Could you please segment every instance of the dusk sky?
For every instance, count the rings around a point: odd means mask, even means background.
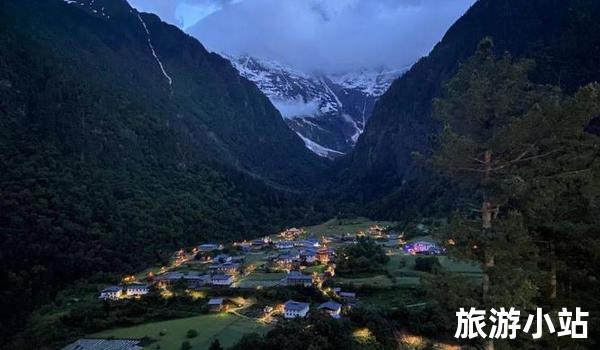
[[[177,25],[200,40],[209,50],[234,55],[246,54],[266,58],[272,58],[307,72],[334,72],[383,67],[400,68],[413,64],[420,57],[426,55],[441,38],[445,32],[476,0],[129,0],[132,5],[142,11],[157,13],[164,21]]]

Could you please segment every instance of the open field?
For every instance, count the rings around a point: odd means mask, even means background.
[[[303,228],[310,234],[323,235],[336,235],[348,233],[353,234],[357,233],[359,231],[365,231],[370,227],[374,225],[378,225],[381,227],[392,226],[396,223],[388,221],[373,221],[363,217],[348,219],[332,219],[324,223],[317,225]]]
[[[375,275],[370,277],[355,278],[337,277],[335,278],[336,283],[347,284],[351,283],[357,286],[371,286],[375,287],[384,288],[390,287],[393,285],[393,281],[385,275]]]
[[[282,279],[286,277],[286,273],[268,273],[254,272],[249,275],[242,277],[234,284],[235,287],[246,288],[253,288],[261,286],[264,287],[271,287],[279,284]]]
[[[114,329],[92,335],[89,337],[108,338],[138,338],[147,337],[157,340],[145,349],[157,349],[158,347],[162,350],[180,350],[182,341],[190,341],[193,350],[204,350],[208,348],[213,339],[218,339],[225,348],[234,345],[245,333],[263,333],[268,331],[268,327],[253,320],[229,314],[215,314],[211,315],[202,315],[195,317],[150,323],[132,327]],[[198,336],[190,339],[185,336],[189,329],[193,329],[198,332]]]

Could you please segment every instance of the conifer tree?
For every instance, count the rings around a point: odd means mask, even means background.
[[[434,151],[429,160],[432,166],[455,181],[475,204],[470,211],[463,209],[457,214],[449,240],[451,251],[461,257],[481,262],[483,270],[481,299],[486,308],[508,306],[527,308],[538,292],[536,286],[536,246],[515,200],[520,189],[527,180],[521,177],[532,163],[558,156],[564,153],[563,141],[581,133],[598,105],[598,86],[590,86],[583,89],[573,98],[567,100],[558,88],[532,83],[527,76],[535,64],[531,61],[514,61],[508,53],[499,58],[494,57],[492,39],[484,39],[473,57],[461,66],[455,77],[445,84],[442,97],[434,101],[434,114],[444,123],[444,129],[437,139]],[[487,342],[487,349],[493,348],[493,342]]]

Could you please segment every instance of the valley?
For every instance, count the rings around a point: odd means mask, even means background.
[[[598,349],[600,345],[600,236],[600,2],[593,0],[483,0],[442,2],[245,0],[148,2],[139,0],[0,0],[0,324],[0,350],[353,350]],[[499,332],[502,308],[512,308],[513,337]],[[487,315],[475,332],[459,331],[474,311]],[[543,323],[549,326],[536,333],[529,332],[536,317]],[[564,315],[575,310],[573,322],[566,324]],[[133,6],[153,6],[151,14]]]
[[[109,309],[144,307],[146,315],[159,312],[156,316],[139,316],[135,318],[114,319],[111,323],[118,324],[127,321],[141,324],[87,334],[80,342],[96,339],[100,341],[138,341],[146,349],[178,350],[188,343],[191,349],[206,349],[217,339],[222,346],[232,347],[247,333],[264,334],[288,318],[286,305],[291,300],[308,303],[310,312],[315,313],[328,302],[340,308],[328,316],[336,319],[348,317],[350,309],[358,307],[391,308],[420,308],[424,306],[420,278],[429,273],[417,270],[415,262],[420,259],[435,259],[445,271],[467,274],[476,280],[481,277],[481,270],[475,265],[450,259],[432,250],[410,251],[408,247],[416,242],[430,242],[434,247],[437,243],[426,233],[430,228],[419,226],[420,234],[406,241],[404,233],[396,233],[391,227],[398,225],[392,222],[377,222],[363,218],[331,219],[317,226],[287,229],[276,235],[258,237],[254,240],[210,242],[178,250],[167,265],[148,269],[141,273],[123,277],[118,288],[124,292],[117,295],[104,293],[109,287],[96,284],[96,292],[77,299],[84,305],[67,305],[60,313],[74,313],[74,308],[81,307],[91,310],[100,308]],[[374,242],[384,251],[388,260],[382,267],[371,272],[342,272],[342,277],[335,272],[340,252],[349,245],[361,245],[365,239]],[[186,311],[179,316],[160,315],[162,305],[175,297]],[[216,285],[214,279],[220,272],[221,265],[232,279],[224,285]],[[143,292],[129,295],[130,286],[138,286]],[[210,306],[215,299],[220,301],[218,310]],[[158,317],[175,318],[168,321],[153,321]],[[110,311],[106,316],[92,315],[87,317],[113,317]],[[298,277],[307,276],[307,281],[298,282]],[[94,291],[94,284],[90,286],[82,289]]]

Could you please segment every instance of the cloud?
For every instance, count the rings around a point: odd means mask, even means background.
[[[140,11],[158,14],[163,20],[169,23],[174,24],[185,30],[210,15],[221,10],[226,6],[242,1],[240,0],[129,0],[129,3]]]
[[[339,72],[359,69],[380,67],[399,68],[412,64],[420,57],[427,54],[442,37],[445,32],[476,0],[153,0],[132,0],[132,4],[143,3],[146,9],[160,14],[165,20],[179,25],[201,41],[209,50],[236,55],[245,54],[267,58],[274,58],[304,71]]]

